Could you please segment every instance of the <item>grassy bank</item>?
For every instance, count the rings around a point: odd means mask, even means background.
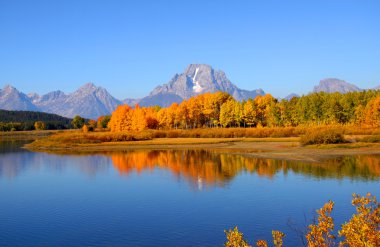
[[[44,130],[38,131],[34,130],[32,131],[14,131],[4,132],[0,132],[0,141],[3,140],[34,140],[38,139],[45,138],[53,134],[55,134],[59,132],[58,130]]]

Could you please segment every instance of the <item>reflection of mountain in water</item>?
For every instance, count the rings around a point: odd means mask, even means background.
[[[340,179],[347,178],[365,180],[372,180],[380,178],[380,156],[367,156],[345,157],[328,160],[322,163],[308,163],[289,161],[262,159],[247,156],[230,154],[222,154],[209,151],[191,150],[164,150],[162,151],[131,151],[123,153],[115,153],[111,154],[112,160],[116,169],[122,174],[128,174],[134,171],[139,173],[145,170],[152,170],[156,168],[169,169],[176,176],[180,178],[183,177],[195,184],[218,185],[222,185],[231,180],[239,173],[246,172],[264,177],[272,178],[278,173],[286,174],[290,172],[318,178],[331,178]]]
[[[52,155],[43,153],[23,152],[12,152],[0,154],[0,179],[3,177],[10,178],[14,178],[25,172],[32,171],[42,171],[63,172],[69,169],[79,170],[80,172],[89,176],[93,176],[98,173],[102,173],[106,171],[110,168],[110,162],[107,157],[95,155],[91,156],[72,156],[68,155],[62,156]]]

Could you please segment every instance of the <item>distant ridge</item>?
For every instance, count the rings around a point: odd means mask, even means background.
[[[298,94],[292,93],[288,95],[283,99],[290,101],[292,98],[296,98],[300,97]]]
[[[324,92],[331,93],[335,92],[344,93],[362,91],[362,89],[358,88],[356,85],[348,83],[346,81],[334,78],[328,78],[320,81],[318,85],[314,87],[313,92]]]
[[[41,96],[35,93],[31,93],[27,95],[18,91],[16,88],[9,86],[4,87],[4,89],[0,90],[0,109],[9,110],[15,110],[38,111],[56,114],[66,117],[71,118],[77,115],[87,118],[94,119],[102,115],[109,115],[119,105],[124,104],[112,96],[103,88],[97,87],[92,83],[87,83],[73,93],[67,94],[61,91],[54,91]]]

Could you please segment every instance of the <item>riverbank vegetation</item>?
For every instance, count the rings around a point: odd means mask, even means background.
[[[334,220],[331,214],[334,207],[334,202],[330,201],[324,205],[321,209],[317,210],[317,217],[316,221],[308,226],[308,231],[305,237],[306,241],[308,247],[331,247],[336,246],[359,247],[375,247],[380,246],[380,205],[375,196],[373,196],[369,193],[365,196],[361,196],[353,193],[352,205],[356,208],[356,213],[353,214],[350,220],[343,224],[337,234],[334,233]],[[251,246],[245,238],[244,240],[244,235],[236,227],[232,230],[225,231],[227,240],[224,245],[227,247],[249,247]],[[272,231],[273,239],[273,243],[275,247],[282,247],[285,234],[279,231]],[[258,240],[255,246],[262,247],[267,247],[268,245],[267,240]]]

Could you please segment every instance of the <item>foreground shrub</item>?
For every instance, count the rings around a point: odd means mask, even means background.
[[[312,129],[308,131],[302,136],[300,141],[303,145],[324,144],[331,144],[344,143],[345,141],[343,131],[339,129],[335,128],[315,128],[317,129]]]
[[[360,247],[373,246],[380,246],[380,208],[375,196],[370,196],[372,195],[368,193],[366,197],[360,197],[360,195],[353,194],[353,198],[352,203],[356,208],[356,212],[348,222],[342,225],[342,229],[339,232],[339,236],[344,237],[344,240],[342,241],[340,246],[356,246]]]
[[[353,195],[352,205],[356,207],[356,212],[349,221],[344,224],[339,232],[340,242],[335,243],[336,237],[333,233],[334,226],[334,222],[331,214],[333,209],[334,203],[330,201],[324,205],[321,209],[317,210],[318,217],[316,223],[309,225],[309,231],[306,235],[307,245],[309,247],[328,247],[332,246],[347,247],[380,247],[380,204],[375,197],[369,193],[365,196],[361,197],[360,195],[354,194]],[[227,239],[225,246],[230,247],[246,247],[250,246],[247,241],[243,238],[243,234],[235,227],[233,230],[225,231]],[[279,231],[272,231],[273,241],[275,247],[280,247],[284,244],[282,240],[285,235]],[[260,240],[255,243],[259,247],[268,247],[266,240]]]

